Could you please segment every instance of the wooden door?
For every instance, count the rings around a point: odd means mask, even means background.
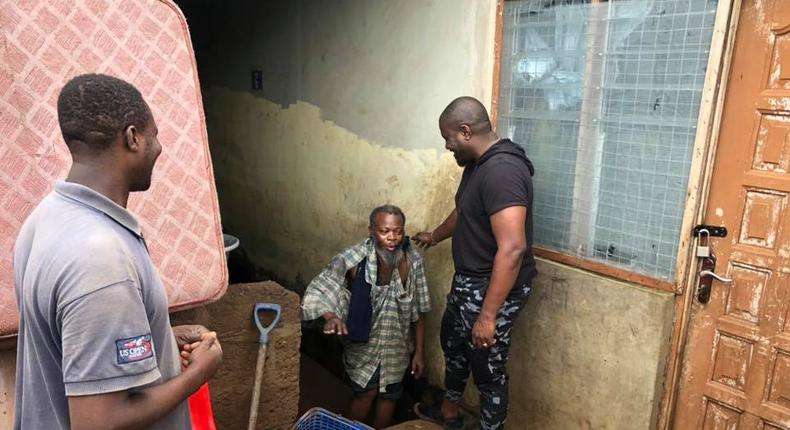
[[[704,305],[694,300],[675,411],[674,429],[743,429],[790,429],[790,323],[788,319],[790,268],[790,75],[790,0],[743,0],[740,12],[709,197],[704,223],[728,227],[728,237],[711,239],[717,260],[715,272],[733,280],[730,285],[714,280],[710,302]]]

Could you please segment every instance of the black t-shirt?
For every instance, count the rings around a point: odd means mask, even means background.
[[[533,199],[532,176],[534,169],[521,147],[506,139],[502,139],[491,147],[476,163],[468,165],[464,171],[455,199],[458,218],[452,241],[453,256],[456,272],[465,275],[490,277],[497,248],[490,221],[492,215],[510,206],[525,206],[527,210],[525,229],[528,248],[523,258],[516,285],[520,285],[529,281],[537,274],[532,248],[533,239],[532,228],[532,205]]]

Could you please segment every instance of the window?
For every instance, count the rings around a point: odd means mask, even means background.
[[[523,145],[536,166],[534,220],[536,246],[615,266],[659,280],[673,281],[691,157],[716,10],[716,0],[617,0],[593,3],[579,0],[525,0],[504,2],[503,42],[499,99],[498,132]]]

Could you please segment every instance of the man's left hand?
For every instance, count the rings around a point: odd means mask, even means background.
[[[480,317],[475,323],[472,330],[472,341],[474,346],[478,348],[490,348],[496,343],[495,332],[495,320]]]
[[[189,343],[181,346],[180,351],[180,355],[182,363],[182,368],[187,368],[191,362],[191,358],[192,352],[200,346],[201,342],[205,341],[209,338],[211,338],[212,344],[219,348],[221,354],[222,350],[216,332],[206,331],[201,334],[201,335],[198,341],[196,341],[190,344]]]
[[[177,342],[179,350],[184,350],[184,345],[189,345],[202,339],[202,334],[211,332],[207,328],[201,325],[181,325],[172,327],[173,332]]]
[[[419,379],[422,375],[424,370],[424,359],[423,354],[419,352],[415,352],[415,353],[412,359],[411,368],[411,373],[415,379]]]

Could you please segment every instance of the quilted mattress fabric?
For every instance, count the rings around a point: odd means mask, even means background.
[[[195,60],[185,19],[173,2],[158,0],[0,0],[0,336],[14,335],[18,328],[12,269],[12,251],[17,232],[32,209],[51,189],[55,180],[65,177],[72,161],[61,137],[57,121],[56,102],[60,88],[73,76],[89,72],[105,73],[130,81],[141,91],[151,107],[158,124],[163,151],[154,171],[152,188],[148,192],[132,194],[128,208],[140,218],[153,260],[161,272],[173,308],[185,308],[208,302],[222,295],[228,283],[217,198],[215,189]]]

